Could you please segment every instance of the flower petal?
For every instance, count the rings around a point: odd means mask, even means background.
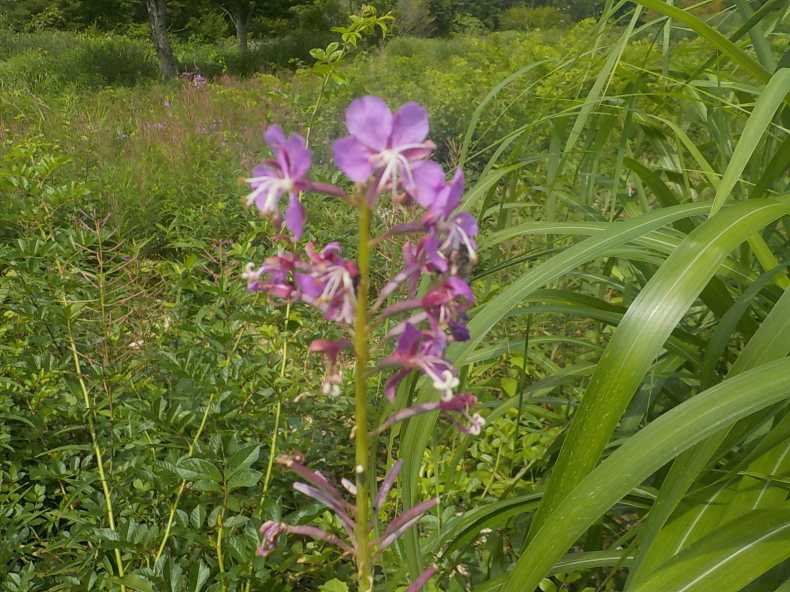
[[[285,213],[285,224],[288,229],[293,235],[294,241],[300,241],[303,232],[306,215],[305,210],[298,198],[297,193],[292,193],[287,207]]]
[[[381,151],[389,147],[389,141],[393,127],[393,117],[390,110],[382,99],[375,96],[368,95],[353,101],[346,112],[346,120],[349,133],[365,145],[377,151]]]
[[[422,572],[422,573],[411,585],[406,592],[418,592],[427,582],[434,574],[437,570],[437,566],[433,565]]]
[[[311,152],[306,146],[304,138],[297,134],[292,134],[287,140],[284,147],[284,151],[287,155],[290,175],[292,179],[299,179],[303,177],[311,166]]]
[[[429,130],[428,114],[425,108],[413,102],[407,102],[393,116],[391,136],[391,146],[396,147],[411,144],[422,143],[427,137]]]
[[[437,199],[442,191],[444,182],[445,174],[441,166],[432,161],[421,161],[412,166],[412,171],[413,185],[406,188],[412,198],[424,207],[430,207]]]
[[[280,150],[286,142],[285,135],[280,125],[273,125],[268,128],[264,134],[264,138],[266,142],[273,151]]]
[[[372,175],[374,168],[370,161],[371,151],[353,136],[349,136],[339,139],[333,143],[333,148],[335,155],[333,161],[337,167],[341,170],[354,182],[364,182]]]

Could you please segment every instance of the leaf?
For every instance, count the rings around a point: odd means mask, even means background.
[[[118,584],[122,585],[141,592],[155,592],[154,585],[149,581],[141,576],[132,574],[129,574],[122,577],[113,578],[113,581]]]
[[[201,560],[199,562],[193,565],[190,573],[188,587],[188,592],[200,592],[210,576],[210,570]]]
[[[332,579],[319,586],[319,590],[322,592],[349,592],[348,586],[343,582],[337,579]]]
[[[748,119],[722,177],[716,193],[710,215],[715,215],[729,196],[733,188],[740,177],[756,148],[761,141],[776,111],[780,108],[790,92],[790,68],[782,68],[773,75],[761,94]]]
[[[743,373],[699,394],[667,412],[629,439],[580,482],[558,505],[519,558],[503,587],[503,592],[520,592],[533,589],[579,536],[626,493],[684,450],[746,416],[790,397],[790,359],[783,358]]]
[[[249,443],[244,445],[232,455],[228,462],[228,467],[232,470],[243,468],[247,468],[259,459],[260,445],[256,443]]]
[[[668,590],[675,592],[737,592],[749,583],[790,556],[790,510],[755,510],[732,521],[700,540],[653,573],[641,586],[635,588],[633,592],[664,592]]]
[[[728,253],[765,225],[790,211],[790,204],[772,200],[751,200],[736,204],[709,219],[686,238],[652,277],[625,314],[602,355],[569,428],[559,455],[548,481],[542,502],[532,522],[531,532],[536,533],[559,502],[596,464],[628,404],[654,359],[660,352],[672,331],[716,271]]]
[[[195,529],[199,529],[204,525],[207,513],[206,512],[205,507],[201,505],[197,505],[190,513],[190,522]]]
[[[725,54],[734,62],[763,82],[767,82],[771,74],[759,63],[733,43],[724,37],[714,29],[688,11],[678,7],[670,5],[660,0],[633,0],[643,6],[660,12],[687,25],[705,39],[717,49]]]
[[[188,458],[179,462],[175,469],[181,478],[188,481],[207,480],[217,482],[222,482],[222,474],[216,466],[208,460],[196,458]]]
[[[243,487],[253,487],[258,483],[263,475],[261,472],[253,469],[243,469],[233,474],[228,480],[227,485],[228,492],[230,492]]]

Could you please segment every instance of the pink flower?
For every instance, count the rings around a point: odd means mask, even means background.
[[[402,369],[390,378],[385,385],[385,394],[390,401],[394,400],[398,384],[414,369],[421,371],[430,379],[434,388],[440,391],[442,400],[449,400],[453,395],[453,391],[459,384],[455,367],[443,357],[446,341],[444,334],[427,331],[421,331],[410,323],[406,322],[395,352],[381,362],[382,365],[400,365]]]
[[[286,138],[281,127],[275,124],[266,130],[265,139],[275,156],[253,170],[253,177],[246,179],[253,190],[247,197],[247,206],[254,204],[262,214],[273,219],[275,223],[280,224],[279,201],[282,193],[289,193],[290,199],[285,214],[285,224],[297,241],[301,238],[306,216],[304,209],[298,198],[299,192],[308,189],[310,183],[306,174],[311,165],[311,153],[307,148],[304,140],[301,136],[293,134]]]
[[[355,283],[359,273],[355,263],[343,261],[342,250],[339,244],[335,242],[330,243],[319,252],[315,250],[313,242],[306,244],[305,249],[311,263],[300,262],[296,266],[305,273],[295,273],[295,280],[301,291],[302,300],[317,307],[324,312],[324,319],[351,324],[354,320],[356,304]]]
[[[427,110],[415,103],[405,103],[394,115],[380,97],[366,96],[352,102],[346,112],[346,121],[350,135],[333,143],[335,155],[334,162],[353,182],[364,182],[375,172],[379,173],[377,187],[379,191],[389,188],[396,191],[402,182],[409,188],[413,183],[412,163],[427,158],[436,145],[426,139],[429,132]]]
[[[257,270],[253,264],[249,263],[243,276],[248,282],[248,291],[255,291],[266,292],[285,300],[291,300],[298,297],[298,291],[290,278],[295,268],[296,258],[294,254],[275,255],[268,258]]]

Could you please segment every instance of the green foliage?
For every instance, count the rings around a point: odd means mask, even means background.
[[[520,4],[512,7],[503,12],[499,20],[499,28],[502,30],[513,30],[528,31],[534,28],[544,29],[548,28],[568,26],[570,21],[568,16],[552,6],[529,7],[524,4]]]
[[[0,215],[0,533],[0,570],[6,590],[306,590],[343,590],[351,570],[333,549],[293,537],[265,560],[254,557],[258,526],[267,519],[332,526],[332,517],[316,505],[303,506],[271,461],[280,450],[302,450],[327,476],[347,476],[351,448],[341,445],[351,402],[320,396],[317,361],[293,354],[317,336],[317,319],[276,308],[247,293],[238,277],[244,263],[270,255],[269,227],[240,209],[241,178],[265,157],[260,134],[271,122],[324,139],[342,134],[342,111],[351,98],[370,91],[395,104],[413,100],[428,106],[439,158],[468,172],[467,205],[478,215],[482,263],[475,272],[472,341],[453,348],[467,389],[481,399],[489,427],[476,439],[441,432],[430,415],[412,419],[379,445],[383,458],[405,457],[400,506],[438,494],[442,504],[388,553],[388,590],[431,560],[441,567],[429,590],[620,590],[775,590],[787,580],[788,368],[790,305],[788,282],[787,71],[775,67],[786,44],[781,0],[768,1],[751,16],[732,11],[711,20],[656,0],[641,2],[673,19],[613,13],[619,25],[586,21],[567,28],[436,39],[395,38],[381,52],[336,55],[345,41],[354,52],[355,22],[321,40],[304,31],[254,44],[246,58],[229,45],[180,44],[183,66],[213,78],[207,86],[154,81],[156,63],[146,41],[116,36],[42,32],[0,35],[0,191],[5,202]],[[325,243],[350,224],[330,202],[306,198],[313,240]],[[294,58],[318,65],[275,76],[259,71]],[[437,26],[453,22],[449,4],[429,3]],[[323,176],[330,148],[315,142],[316,177]],[[497,19],[466,9],[489,28]],[[428,396],[417,382],[410,397]]]

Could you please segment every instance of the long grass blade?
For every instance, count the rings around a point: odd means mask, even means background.
[[[738,420],[773,404],[790,398],[790,359],[785,358],[761,366],[711,388],[667,412],[628,440],[587,476],[557,505],[550,519],[546,521],[521,555],[502,588],[502,592],[521,592],[535,589],[541,579],[585,530],[625,494],[681,452]]]

